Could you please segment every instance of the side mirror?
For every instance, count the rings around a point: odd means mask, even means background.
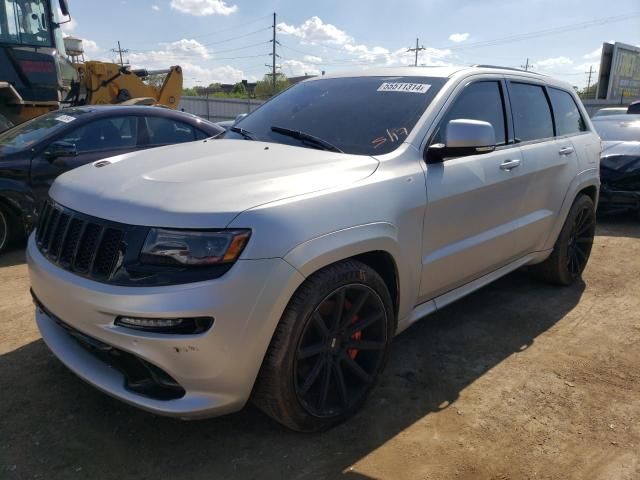
[[[445,132],[445,143],[434,144],[428,147],[426,157],[427,163],[436,163],[441,162],[448,157],[459,157],[491,152],[496,149],[495,131],[491,123],[482,121],[467,119],[456,119],[448,122]]]
[[[240,120],[244,119],[248,114],[247,113],[244,113],[237,115],[235,119],[234,120],[233,125],[237,124]]]
[[[55,141],[48,146],[43,153],[44,156],[49,159],[52,160],[59,157],[70,157],[77,156],[78,154],[75,144],[70,142],[60,141]]]

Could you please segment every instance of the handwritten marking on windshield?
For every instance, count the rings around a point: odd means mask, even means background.
[[[372,141],[373,146],[375,150],[382,145],[388,142],[394,143],[400,141],[400,137],[406,138],[409,132],[408,132],[407,128],[401,127],[403,128],[386,129],[386,135],[377,138]]]

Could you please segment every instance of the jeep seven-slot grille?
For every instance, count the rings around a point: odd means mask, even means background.
[[[36,240],[38,248],[43,255],[62,268],[96,280],[105,280],[110,278],[117,266],[119,256],[123,254],[124,225],[120,226],[97,218],[78,213],[47,201],[42,212],[36,231]]]

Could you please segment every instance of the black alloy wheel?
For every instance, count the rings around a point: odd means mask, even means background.
[[[593,244],[596,226],[595,206],[593,200],[585,194],[579,194],[571,207],[549,257],[541,263],[531,266],[530,270],[535,276],[544,281],[552,284],[569,286],[579,280],[587,264]]]
[[[593,210],[586,205],[579,212],[575,218],[573,224],[567,247],[567,267],[572,277],[576,278],[580,276],[585,268],[592,248],[595,231],[596,220]]]
[[[327,266],[310,275],[295,291],[280,319],[266,353],[252,393],[252,402],[266,414],[291,429],[306,432],[323,431],[347,419],[358,412],[375,386],[386,363],[396,326],[394,306],[388,283],[370,266],[356,259],[347,259]]]
[[[340,287],[327,296],[315,309],[301,336],[295,357],[294,376],[296,395],[303,408],[312,415],[319,417],[334,417],[342,414],[361,402],[374,380],[383,360],[387,343],[387,323],[386,312],[382,299],[374,290],[364,284],[349,284]]]

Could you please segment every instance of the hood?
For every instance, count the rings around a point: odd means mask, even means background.
[[[602,184],[615,189],[629,191],[629,190],[640,191],[640,142],[636,141],[634,142],[603,142],[603,150],[600,163],[601,177]]]
[[[367,177],[375,171],[379,162],[371,157],[351,155],[278,144],[244,140],[226,140],[222,139],[181,144],[118,156],[81,167],[58,177],[50,191],[51,198],[63,205],[86,214],[118,222],[139,225],[184,228],[222,228],[229,224],[234,217],[243,211],[259,205],[299,195],[347,185]]]
[[[602,141],[602,151],[601,156],[604,157],[612,155],[640,155],[640,141]]]

